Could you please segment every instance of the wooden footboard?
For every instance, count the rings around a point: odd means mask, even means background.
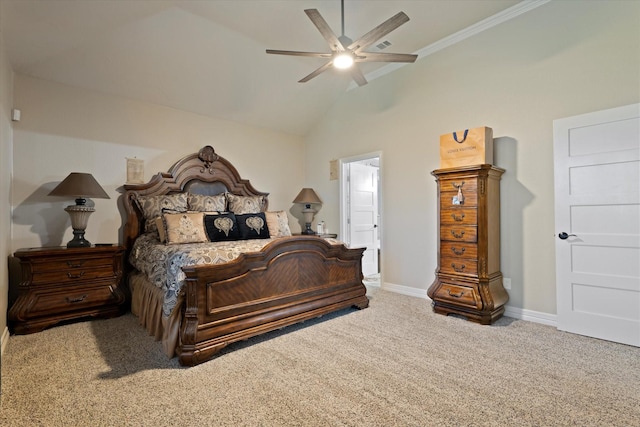
[[[345,308],[352,306],[365,309],[369,303],[362,280],[361,260],[364,249],[349,249],[342,245],[331,245],[322,238],[311,236],[294,236],[276,240],[265,247],[261,252],[242,255],[232,262],[219,265],[197,265],[183,268],[186,276],[184,313],[177,353],[181,364],[192,366],[207,360],[228,344]]]

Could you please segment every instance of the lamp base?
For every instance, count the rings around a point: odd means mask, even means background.
[[[306,226],[305,230],[302,230],[301,234],[306,235],[315,235],[316,233],[312,230],[310,221],[309,223],[305,223]]]
[[[67,248],[86,247],[90,247],[91,243],[84,238],[85,230],[78,230],[74,229],[73,234],[74,234],[74,238],[67,243]]]

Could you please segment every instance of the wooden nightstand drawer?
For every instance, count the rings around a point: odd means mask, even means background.
[[[106,246],[71,248],[58,247],[52,248],[32,248],[19,250],[14,255],[21,260],[22,280],[17,288],[18,296],[8,313],[9,323],[14,333],[19,334],[37,332],[62,321],[90,316],[99,317],[112,317],[122,314],[126,307],[126,295],[121,288],[124,248],[120,246]]]
[[[54,292],[37,292],[32,295],[32,303],[29,309],[29,314],[34,317],[55,314],[62,314],[94,307],[99,307],[108,304],[120,303],[124,302],[120,296],[114,293],[112,285],[105,285],[92,288],[81,288],[64,289]]]
[[[441,209],[440,222],[443,225],[477,225],[477,209],[472,207],[460,208],[454,208],[446,208]]]
[[[478,256],[478,248],[476,243],[453,242],[443,241],[441,244],[441,257],[451,257],[456,259],[463,258],[472,259],[477,260]]]
[[[34,272],[32,275],[32,285],[37,285],[62,282],[91,281],[97,279],[113,277],[115,276],[113,265],[109,265],[91,269],[85,268],[77,268],[58,271],[54,271]]]
[[[31,269],[33,273],[56,271],[71,271],[77,269],[88,269],[97,267],[101,267],[113,270],[113,260],[111,256],[102,256],[97,258],[81,258],[81,257],[70,259],[67,257],[58,257],[40,260],[32,262]]]

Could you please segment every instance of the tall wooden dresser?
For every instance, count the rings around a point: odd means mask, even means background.
[[[439,234],[438,266],[435,280],[428,291],[435,312],[447,315],[452,314],[462,316],[469,320],[483,324],[491,324],[504,313],[504,305],[508,299],[508,295],[503,286],[500,268],[500,180],[504,170],[489,164],[476,165],[436,170],[432,172],[438,184]]]

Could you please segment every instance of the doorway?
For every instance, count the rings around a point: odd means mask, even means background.
[[[381,240],[382,231],[381,224],[380,172],[381,160],[381,153],[374,153],[340,160],[340,191],[341,216],[340,223],[342,240],[350,247],[366,247],[362,261],[363,274],[368,282],[379,282],[380,274]]]

